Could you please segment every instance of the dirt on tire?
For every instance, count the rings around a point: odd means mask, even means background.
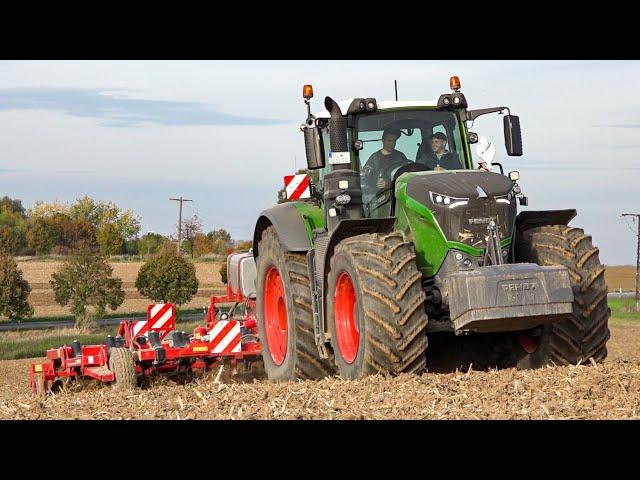
[[[256,301],[258,328],[261,338],[264,367],[269,378],[273,380],[317,379],[332,375],[336,369],[332,358],[320,359],[315,342],[310,282],[309,280],[305,253],[286,252],[279,239],[275,228],[270,226],[265,230],[259,243],[259,255],[256,259],[257,267],[256,289],[258,293]],[[277,364],[271,354],[268,339],[262,332],[267,332],[265,325],[265,302],[264,293],[267,274],[272,267],[276,269],[282,282],[285,297],[283,305],[286,309],[287,333],[287,348],[281,364]]]
[[[428,322],[424,309],[425,295],[421,285],[422,276],[416,265],[416,255],[412,244],[404,240],[402,234],[395,232],[388,234],[362,234],[338,243],[333,254],[328,278],[327,299],[328,322],[331,329],[332,343],[340,373],[343,378],[357,378],[379,372],[393,374],[421,372],[426,366],[425,352],[428,342],[425,330]],[[346,274],[355,292],[355,318],[350,320],[359,326],[357,353],[350,362],[342,356],[340,346],[340,331],[336,329],[336,281]]]
[[[114,384],[115,388],[125,391],[133,391],[137,385],[137,378],[135,366],[131,351],[126,348],[115,347],[110,349],[109,356],[109,368],[115,375],[115,380]]]
[[[607,288],[604,277],[605,268],[599,261],[598,248],[593,246],[591,236],[585,234],[583,229],[558,225],[533,228],[525,231],[517,243],[518,261],[523,262],[529,261],[543,266],[558,265],[565,266],[568,270],[574,296],[573,311],[571,318],[565,321],[554,323],[544,328],[537,350],[521,359],[519,364],[525,368],[538,367],[548,364],[562,365],[583,363],[592,359],[596,362],[601,362],[607,355],[606,343],[610,337],[608,322],[611,312],[607,304]]]

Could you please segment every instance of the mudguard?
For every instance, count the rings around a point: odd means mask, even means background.
[[[256,224],[253,237],[253,252],[254,258],[259,256],[258,244],[262,236],[262,232],[272,224],[275,228],[279,238],[286,249],[293,252],[306,252],[312,248],[312,244],[310,238],[310,233],[301,212],[296,206],[294,202],[286,202],[274,206],[261,212]]]
[[[568,209],[566,210],[530,211],[523,211],[518,214],[515,221],[516,232],[521,232],[527,229],[550,225],[568,225],[569,223],[577,214],[576,209]]]

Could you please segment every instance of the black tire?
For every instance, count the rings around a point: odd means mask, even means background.
[[[270,226],[263,233],[259,245],[259,255],[257,259],[256,298],[257,320],[265,373],[269,380],[284,381],[299,379],[320,379],[333,374],[335,370],[332,358],[321,360],[315,342],[311,297],[311,290],[305,253],[287,252],[282,245],[274,227]],[[269,345],[265,323],[265,303],[267,275],[270,271],[278,273],[284,295],[283,305],[286,309],[286,327],[287,335],[284,356]]]
[[[137,385],[137,377],[135,367],[135,363],[131,351],[128,349],[119,347],[115,347],[110,349],[109,358],[109,369],[115,374],[115,380],[114,384],[116,388],[128,391],[133,391]]]
[[[327,316],[335,358],[340,376],[344,378],[358,378],[379,372],[392,374],[417,373],[426,367],[425,351],[428,343],[425,330],[428,322],[424,307],[425,295],[421,285],[422,274],[417,269],[415,252],[412,243],[404,241],[402,234],[395,232],[390,234],[365,234],[352,237],[338,244],[331,259],[327,285]],[[342,326],[342,336],[336,325],[336,305],[338,309],[338,321],[345,326],[344,315],[350,316],[351,293],[343,297],[343,284],[350,291],[349,282],[355,295],[352,318],[345,323],[353,322],[358,333],[351,338],[351,344],[347,346],[349,335]],[[345,274],[350,278],[345,284]],[[345,300],[344,307],[339,306]],[[357,350],[352,349],[357,343]]]
[[[586,363],[592,358],[595,362],[602,362],[607,354],[606,344],[610,336],[608,321],[611,312],[607,302],[607,288],[604,277],[605,268],[600,263],[598,254],[599,249],[593,246],[591,236],[585,234],[582,229],[558,225],[533,228],[523,232],[516,245],[516,257],[519,262],[532,262],[543,266],[560,265],[568,267],[574,298],[572,317],[568,320],[554,323],[543,327],[537,348],[533,353],[526,353],[521,347],[518,362],[518,368],[537,368],[547,365],[561,365]]]

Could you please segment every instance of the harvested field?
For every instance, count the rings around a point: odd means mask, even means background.
[[[61,265],[60,261],[36,261],[30,260],[17,262],[19,267],[32,288],[29,299],[34,308],[34,316],[57,316],[66,315],[70,313],[68,308],[55,304],[53,291],[48,283],[52,274],[56,272]],[[122,313],[145,311],[150,301],[139,294],[135,287],[135,281],[138,271],[144,262],[111,262],[114,276],[122,279],[125,293],[125,300],[117,311]],[[219,272],[221,264],[215,263],[195,263],[196,273],[199,283],[199,289],[196,295],[189,303],[182,306],[182,308],[200,308],[208,305],[210,296],[215,292],[224,288]]]
[[[132,393],[121,393],[112,388],[93,384],[80,391],[71,390],[38,399],[31,397],[27,383],[28,360],[0,361],[0,419],[47,419],[51,418],[96,419],[183,419],[188,418],[229,419],[448,419],[563,419],[605,419],[638,418],[640,410],[640,325],[611,325],[612,337],[609,343],[609,357],[602,365],[592,366],[547,368],[533,371],[520,371],[513,369],[399,376],[395,378],[377,376],[355,381],[344,381],[338,378],[330,378],[320,381],[274,383],[261,380],[242,382],[242,377],[223,376],[216,382],[216,371],[189,383],[163,378],[155,380],[151,386]]]
[[[617,291],[621,288],[625,291],[630,291],[635,290],[635,284],[636,266],[606,266],[605,276],[605,280],[608,287],[609,291]]]

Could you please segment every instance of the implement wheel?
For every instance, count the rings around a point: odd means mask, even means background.
[[[274,227],[268,227],[263,233],[259,246],[259,256],[257,260],[256,298],[257,320],[265,372],[269,380],[317,379],[332,375],[335,370],[331,359],[320,359],[316,345],[314,334],[310,284],[305,253],[285,252]]]
[[[337,245],[331,258],[327,292],[327,313],[331,335],[331,341],[340,375],[344,378],[357,378],[380,372],[395,374],[420,372],[426,365],[427,336],[425,331],[428,321],[424,308],[425,296],[421,284],[422,275],[417,269],[415,252],[411,243],[405,241],[400,233],[385,234],[366,234],[348,238]]]
[[[593,246],[591,236],[585,234],[582,229],[558,225],[533,228],[525,231],[516,245],[516,254],[519,262],[532,262],[543,266],[560,265],[568,268],[574,297],[572,317],[568,320],[550,324],[532,331],[519,333],[516,339],[516,348],[519,352],[518,368],[535,368],[550,364],[561,365],[584,363],[592,359],[596,362],[601,362],[607,355],[606,343],[610,337],[608,326],[610,311],[607,301],[607,288],[604,278],[605,267],[599,262],[598,248]]]
[[[109,358],[109,369],[115,374],[115,387],[122,390],[131,391],[135,389],[137,385],[137,378],[134,361],[130,350],[125,348],[115,347],[110,349]]]

